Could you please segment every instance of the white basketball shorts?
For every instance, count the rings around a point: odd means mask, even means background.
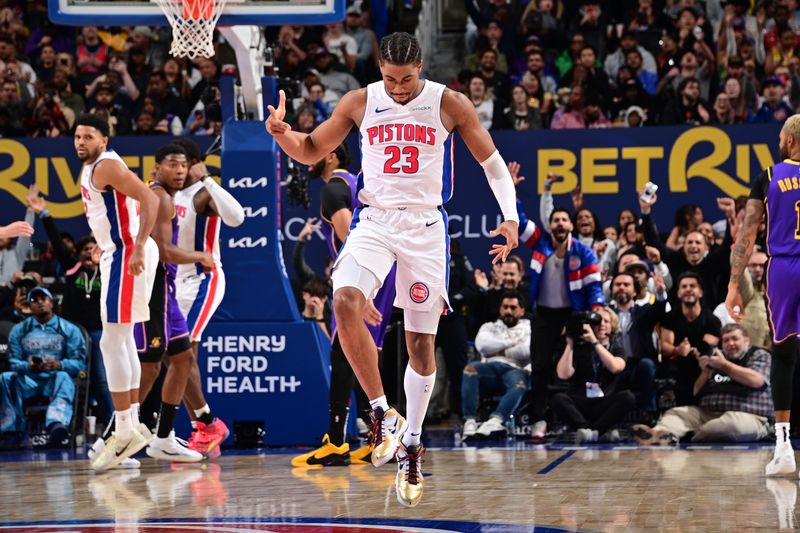
[[[354,211],[350,232],[334,265],[332,275],[334,292],[341,287],[357,287],[369,298],[374,297],[395,262],[397,262],[395,306],[404,309],[406,318],[406,330],[435,335],[440,315],[450,307],[447,293],[449,277],[449,243],[447,213],[441,208],[405,208],[383,209],[365,206]],[[357,266],[369,270],[381,282],[363,287],[359,286],[359,279],[365,279],[356,272]],[[352,257],[355,261],[343,261],[345,257]]]
[[[223,299],[225,293],[226,283],[224,272],[221,268],[215,268],[213,271],[176,279],[177,298],[181,311],[186,318],[190,334],[190,339],[194,342],[199,342],[211,318]]]
[[[133,248],[119,248],[112,253],[103,252],[100,261],[101,285],[101,318],[103,322],[123,324],[145,322],[150,319],[149,303],[159,259],[158,248],[153,238],[148,238],[145,247],[145,267],[144,272],[137,276],[130,275],[128,268],[128,262]]]

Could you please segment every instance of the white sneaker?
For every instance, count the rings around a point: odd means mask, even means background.
[[[189,485],[201,479],[204,474],[200,466],[188,466],[183,470],[169,470],[171,471],[151,475],[147,478],[146,483],[150,500],[160,506],[174,507],[178,501],[185,501],[185,497],[189,495]]]
[[[199,462],[203,460],[203,455],[198,452],[189,449],[177,441],[173,430],[167,438],[163,438],[155,437],[147,448],[146,452],[148,456],[159,459],[176,462]]]
[[[141,465],[140,461],[132,457],[128,457],[120,462],[120,463],[112,468],[121,470],[128,469],[139,469]],[[90,460],[102,452],[105,448],[105,442],[102,438],[98,438],[92,446],[87,451],[87,455]]]
[[[501,419],[493,416],[479,426],[477,430],[477,435],[485,438],[489,438],[503,436],[507,435],[507,429],[503,424]]]
[[[532,430],[531,435],[532,438],[538,440],[544,440],[547,430],[547,425],[544,420],[540,420],[535,423]]]
[[[462,433],[462,439],[465,440],[475,437],[478,426],[476,420],[472,418],[468,418],[465,422],[463,426]]]
[[[771,476],[791,474],[796,471],[796,462],[795,460],[794,451],[790,445],[781,445],[776,447],[773,458],[766,466],[765,472],[767,476]]]
[[[581,428],[577,430],[575,441],[577,445],[584,442],[597,442],[598,438],[598,431],[587,428]]]
[[[149,441],[138,432],[137,428],[132,428],[129,437],[123,440],[114,433],[105,443],[103,450],[98,453],[93,457],[91,465],[93,469],[97,471],[106,470],[113,468],[148,445]]]
[[[370,429],[361,417],[356,417],[356,421],[357,429],[359,436],[365,438],[368,436]]]

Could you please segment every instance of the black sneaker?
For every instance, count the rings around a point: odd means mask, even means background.
[[[62,423],[53,423],[49,429],[48,446],[54,448],[61,448],[69,446],[70,436],[68,430]]]

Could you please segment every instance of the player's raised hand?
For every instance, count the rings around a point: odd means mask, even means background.
[[[268,133],[274,136],[284,134],[291,130],[291,126],[283,120],[286,114],[286,109],[285,104],[286,98],[284,90],[280,90],[278,107],[276,108],[271,105],[268,106],[269,116],[265,123],[265,126]]]
[[[729,314],[734,321],[738,323],[743,319],[745,315],[743,299],[739,290],[738,285],[733,285],[729,284],[727,296],[725,302],[725,306]]]
[[[506,244],[493,244],[489,254],[495,256],[492,261],[492,264],[496,264],[499,261],[505,261],[512,250],[518,246],[518,225],[517,221],[507,220],[499,224],[498,228],[490,232],[490,236],[494,237],[499,236],[503,236],[506,240]]]

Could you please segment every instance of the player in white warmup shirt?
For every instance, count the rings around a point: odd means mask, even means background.
[[[472,104],[464,95],[431,81],[420,79],[422,67],[421,53],[416,38],[406,33],[394,33],[382,39],[380,47],[380,68],[383,80],[344,95],[331,116],[310,134],[293,132],[285,120],[285,95],[281,90],[278,108],[270,107],[266,128],[287,155],[300,162],[311,165],[339,146],[354,125],[361,131],[362,173],[358,185],[358,199],[363,206],[354,210],[350,233],[335,263],[333,272],[334,308],[342,347],[369,400],[374,413],[372,463],[378,467],[397,455],[398,471],[395,484],[398,502],[406,506],[417,506],[423,493],[421,430],[435,380],[434,342],[440,315],[449,308],[447,293],[449,257],[448,219],[443,207],[453,193],[452,131],[457,130],[474,157],[481,163],[505,220],[491,235],[505,237],[506,243],[493,245],[494,261],[504,260],[518,242],[518,220],[514,187],[508,168],[497,151],[487,130],[482,127]],[[405,418],[388,406],[378,370],[377,350],[362,317],[368,299],[373,298],[395,261],[397,265],[395,306],[403,308],[409,361],[403,381],[408,405]]]
[[[184,187],[175,194],[174,200],[179,219],[177,247],[189,251],[211,252],[215,267],[209,272],[204,272],[202,265],[192,264],[178,265],[176,284],[178,302],[188,324],[194,357],[193,366],[184,396],[184,402],[193,417],[194,430],[188,444],[188,448],[200,452],[210,460],[220,456],[220,444],[229,436],[229,430],[222,420],[214,416],[204,397],[198,359],[199,344],[203,333],[215,311],[223,299],[225,291],[225,276],[222,267],[220,249],[220,221],[230,227],[236,227],[243,223],[245,217],[243,208],[233,196],[214,181],[202,161],[199,147],[191,140],[182,138],[172,141],[186,150],[190,168]]]
[[[102,253],[100,269],[102,283],[101,298],[101,315],[102,325],[101,348],[109,386],[115,408],[115,432],[105,443],[104,449],[93,456],[91,465],[96,471],[113,468],[149,444],[153,436],[138,420],[138,398],[141,368],[134,340],[134,323],[150,320],[148,304],[158,261],[158,247],[149,236],[156,219],[158,199],[136,175],[129,170],[118,154],[107,147],[109,131],[108,124],[98,116],[85,114],[77,118],[74,143],[78,158],[84,163],[81,178],[81,192],[88,223]]]

